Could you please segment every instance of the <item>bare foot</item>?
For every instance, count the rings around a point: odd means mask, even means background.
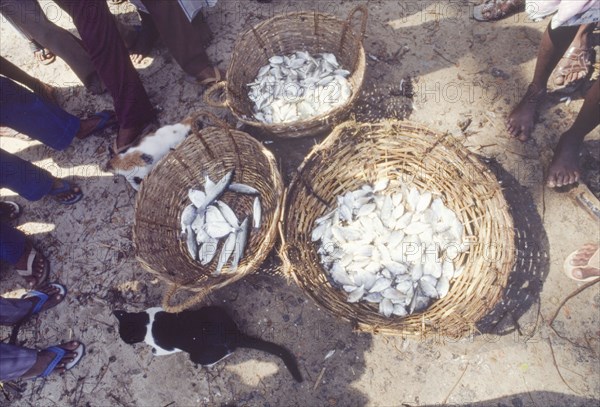
[[[130,50],[130,56],[133,63],[138,64],[142,62],[144,58],[150,54],[155,44],[159,37],[158,31],[151,16],[140,11],[141,26],[134,43]]]
[[[576,183],[579,179],[581,171],[579,165],[579,153],[580,145],[569,141],[568,136],[562,135],[555,149],[553,159],[548,170],[547,183],[548,187],[560,187]]]
[[[512,137],[517,138],[521,141],[527,141],[530,137],[535,124],[535,117],[538,105],[546,93],[546,89],[537,90],[533,85],[529,85],[527,92],[517,106],[512,111],[508,117],[506,122],[507,130]]]
[[[47,259],[38,251],[32,263],[32,274],[28,276],[22,276],[31,287],[37,287],[43,283],[44,283],[47,278],[49,270],[49,265]],[[27,270],[29,256],[33,248],[32,242],[26,239],[25,248],[22,255],[15,265],[15,269],[22,270]]]
[[[52,351],[44,350],[40,350],[37,355],[37,359],[35,363],[28,371],[23,374],[22,379],[27,379],[34,378],[42,374],[56,356]],[[78,356],[76,352],[74,352],[80,344],[76,341],[70,341],[57,346],[68,351],[56,366],[53,372],[62,373],[66,371],[66,365],[74,360]]]
[[[598,261],[598,251],[599,245],[594,243],[589,243],[582,246],[582,247],[569,257],[573,256],[569,262],[568,267],[565,265],[565,273],[574,279],[583,281],[595,277],[600,277],[600,265]]]

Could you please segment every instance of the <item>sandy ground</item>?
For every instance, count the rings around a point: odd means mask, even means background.
[[[559,135],[570,125],[582,103],[579,93],[569,105],[554,97],[545,102],[532,140],[524,144],[508,138],[502,121],[522,94],[533,72],[537,47],[546,22],[529,22],[523,13],[494,24],[477,23],[469,18],[471,4],[467,1],[439,2],[426,0],[410,2],[377,0],[366,2],[370,14],[365,47],[369,54],[367,90],[389,102],[389,90],[410,77],[414,94],[412,100],[399,98],[386,114],[415,121],[442,132],[448,132],[474,152],[494,162],[514,212],[519,255],[504,304],[480,325],[496,326],[490,333],[453,341],[442,337],[409,339],[354,333],[350,325],[319,309],[302,291],[278,277],[258,273],[217,292],[205,302],[226,306],[245,331],[287,346],[297,357],[306,382],[297,385],[278,359],[255,351],[241,351],[211,369],[197,368],[182,354],[154,358],[146,345],[129,346],[119,339],[112,309],[140,310],[160,303],[165,286],[141,268],[134,256],[131,231],[135,193],[124,180],[104,171],[110,137],[76,142],[64,152],[57,152],[21,136],[1,136],[1,147],[44,167],[59,177],[73,177],[85,190],[85,198],[73,207],[58,206],[50,200],[29,203],[5,189],[1,195],[24,204],[25,212],[18,224],[50,258],[53,278],[67,285],[70,291],[65,303],[26,324],[19,338],[29,346],[44,347],[73,337],[87,343],[87,356],[80,365],[63,376],[3,388],[0,405],[31,406],[364,406],[418,406],[448,404],[515,406],[596,406],[600,398],[600,372],[598,365],[600,346],[600,292],[597,284],[566,303],[551,330],[546,323],[561,301],[579,286],[562,273],[563,258],[586,242],[599,240],[598,222],[576,206],[566,192],[543,188],[543,177]],[[237,32],[276,13],[298,9],[327,11],[344,18],[357,1],[306,1],[265,5],[247,0],[221,2],[207,14],[215,39],[208,54],[225,69]],[[90,96],[61,59],[46,67],[35,63],[25,43],[5,21],[1,21],[1,54],[38,78],[58,86],[62,107],[81,117],[112,106],[110,96]],[[204,107],[199,88],[184,81],[182,72],[162,45],[137,68],[153,103],[163,109],[159,119],[164,123],[177,122],[190,111]],[[278,141],[267,146],[276,152],[287,180],[315,139],[299,141]],[[21,294],[22,281],[3,266],[0,288],[4,296]],[[122,21],[134,23],[137,17],[127,4],[112,9]],[[597,172],[598,132],[586,144]],[[49,10],[61,25],[73,30],[70,20],[50,3]],[[331,349],[337,351],[328,360],[324,358]],[[4,340],[10,331],[3,329],[0,336]]]

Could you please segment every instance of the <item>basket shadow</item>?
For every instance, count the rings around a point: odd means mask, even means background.
[[[476,323],[476,327],[480,333],[490,333],[500,335],[506,335],[516,331],[520,333],[523,325],[521,319],[535,304],[539,304],[539,297],[543,287],[543,283],[549,272],[550,264],[548,253],[549,244],[546,232],[530,191],[519,183],[516,178],[495,161],[485,160],[503,186],[504,196],[509,206],[515,229],[515,263],[509,275],[508,281],[501,299],[489,313]]]

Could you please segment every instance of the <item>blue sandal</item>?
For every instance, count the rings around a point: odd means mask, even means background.
[[[22,296],[21,299],[32,298],[40,298],[28,315],[27,318],[40,312],[50,297],[49,295],[41,291],[31,290]],[[64,300],[67,293],[66,287],[60,284],[56,283],[51,283],[47,285],[53,287],[60,291],[54,295],[61,295],[62,298],[55,306]]]
[[[83,197],[83,193],[81,190],[77,191],[76,188],[78,189],[79,187],[68,182],[64,180],[60,180],[61,186],[57,188],[52,189],[49,193],[49,195],[53,196],[56,201],[62,204],[71,205],[79,201]],[[62,198],[58,197],[62,194],[69,194],[73,196],[70,198]]]
[[[85,347],[81,342],[78,347],[74,350],[68,350],[63,348],[59,346],[54,346],[44,349],[45,351],[49,351],[55,354],[55,356],[45,370],[39,375],[34,378],[45,378],[53,372],[56,367],[62,360],[66,355],[66,354],[71,352],[76,353],[76,357],[70,362],[65,365],[65,370],[69,370],[76,366],[84,355],[85,351]]]
[[[96,117],[100,119],[96,126],[86,134],[81,137],[77,137],[80,139],[84,139],[102,131],[110,127],[117,125],[118,121],[116,117],[115,112],[110,110],[103,110],[103,111],[93,114],[90,118]]]

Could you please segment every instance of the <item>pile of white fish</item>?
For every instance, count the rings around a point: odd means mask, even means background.
[[[392,315],[403,316],[425,310],[433,300],[445,297],[450,289],[450,281],[462,274],[462,267],[455,268],[454,262],[460,253],[468,249],[468,245],[463,243],[463,225],[452,210],[446,207],[440,198],[427,191],[420,192],[417,188],[397,185],[392,189],[388,179],[381,179],[373,185],[363,185],[360,189],[337,196],[337,208],[316,220],[311,238],[315,242],[320,242],[318,249],[322,264],[335,286],[341,288],[348,293],[347,301],[353,303],[361,300],[379,304],[379,313],[388,317]]]
[[[229,172],[216,184],[205,175],[204,191],[195,189],[189,189],[188,196],[192,204],[185,207],[181,215],[181,232],[186,241],[188,252],[193,259],[199,261],[203,266],[208,264],[215,258],[220,240],[225,240],[222,246],[214,275],[219,275],[224,265],[232,258],[230,268],[232,273],[236,271],[245,249],[250,228],[248,216],[240,223],[234,211],[226,204],[218,199],[226,190],[247,195],[259,195],[258,191],[254,188],[244,184],[232,183],[233,172]],[[252,222],[253,229],[259,229],[261,224],[261,209],[260,198],[256,196],[253,203]]]
[[[341,68],[335,56],[329,52],[313,56],[304,51],[298,51],[288,56],[274,56],[269,59],[269,64],[261,67],[254,82],[247,84],[250,88],[249,97],[254,103],[254,117],[258,120],[265,123],[286,123],[309,118],[326,113],[338,106],[345,104],[350,98],[352,94],[352,90],[347,78],[351,72]]]

